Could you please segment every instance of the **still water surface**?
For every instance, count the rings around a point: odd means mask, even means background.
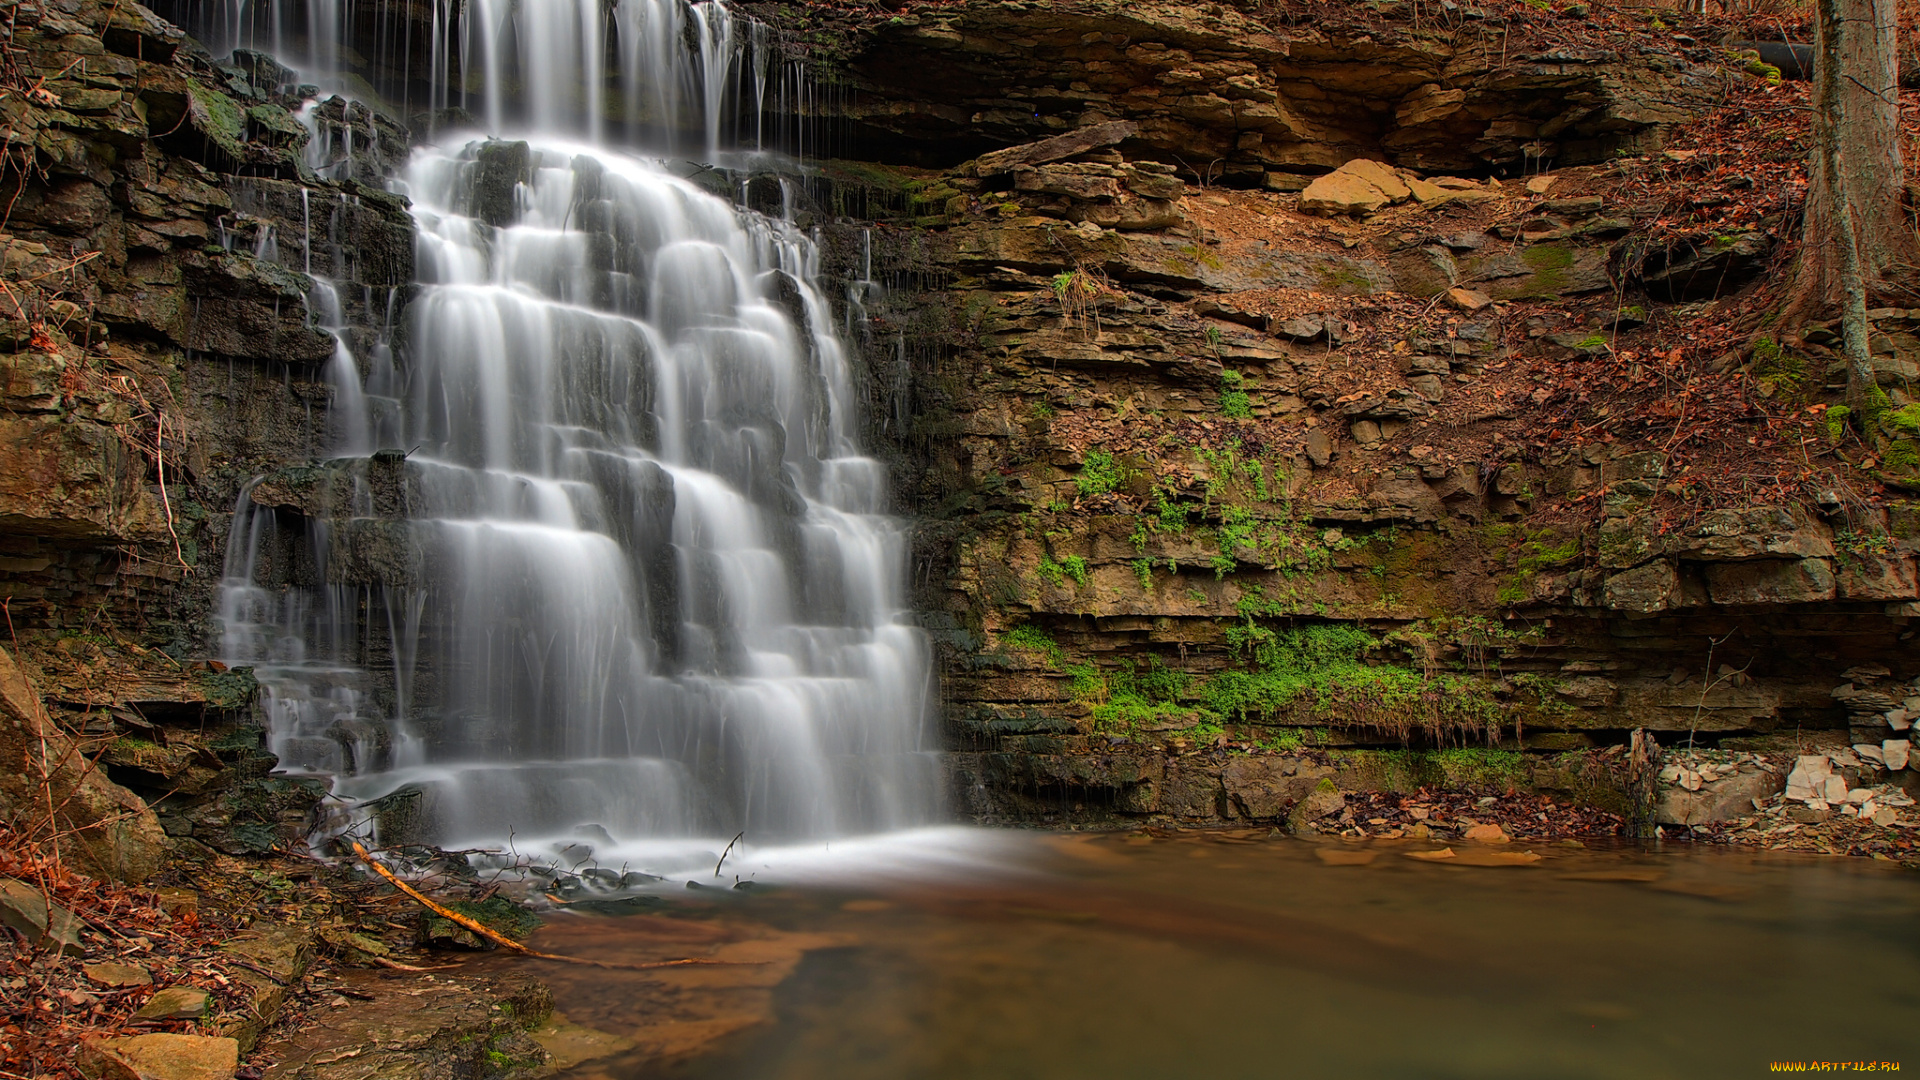
[[[1306,842],[1254,832],[1072,835],[944,830],[918,841],[938,853],[905,872],[884,845],[811,866],[731,860],[723,873],[803,882],[748,890],[679,889],[651,912],[625,917],[556,915],[533,943],[551,951],[631,963],[692,954],[754,963],[643,974],[545,966],[563,1017],[546,1035],[578,1079],[725,1078],[1080,1077],[1687,1078],[1761,1075],[1772,1060],[1896,1060],[1920,1070],[1920,876],[1880,862],[1716,850],[1455,845],[1460,859],[1432,862],[1407,857],[1434,844]],[[1469,865],[1493,850],[1547,855],[1532,865]]]

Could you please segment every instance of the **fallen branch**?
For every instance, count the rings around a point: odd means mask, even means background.
[[[540,952],[490,929],[476,920],[451,910],[425,896],[372,857],[358,841],[352,841],[352,847],[356,855],[377,873],[405,894],[438,915],[503,947],[532,958],[619,970],[650,970],[680,966],[759,966],[762,962],[686,958],[648,963],[628,963],[599,961]]]

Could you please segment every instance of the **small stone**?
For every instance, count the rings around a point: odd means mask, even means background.
[[[1510,843],[1511,839],[1498,824],[1489,823],[1470,827],[1463,835],[1464,839],[1477,842],[1495,844]]]
[[[151,985],[152,981],[150,973],[143,967],[107,962],[83,965],[86,979],[99,985],[114,988],[124,988]]]
[[[1364,419],[1355,421],[1351,428],[1351,433],[1356,443],[1364,447],[1376,446],[1382,440],[1382,430],[1376,422]]]
[[[1407,839],[1430,839],[1432,835],[1431,829],[1423,822],[1418,822],[1406,828],[1404,835]]]
[[[1837,804],[1845,802],[1849,788],[1845,779],[1839,776],[1829,776],[1824,783],[1824,790],[1823,797],[1827,803]]]
[[[1854,750],[1861,759],[1884,765],[1885,759],[1883,752],[1880,747],[1867,744],[1855,744]]]
[[[1457,309],[1471,312],[1483,310],[1494,302],[1486,293],[1459,286],[1447,290],[1447,301]]]
[[[1910,740],[1884,740],[1880,746],[1887,769],[1896,771],[1908,768],[1912,744]]]
[[[1801,824],[1815,824],[1826,821],[1831,816],[1831,812],[1823,806],[1818,808],[1810,806],[1793,806],[1788,808],[1787,813],[1788,820]]]
[[[195,987],[175,986],[159,990],[135,1014],[135,1020],[195,1019],[209,1015],[212,1011],[211,996],[204,990]]]
[[[1882,806],[1875,809],[1870,818],[1876,826],[1886,827],[1894,825],[1898,819],[1898,813],[1894,808]]]
[[[1871,799],[1873,795],[1872,789],[1862,788],[1854,788],[1847,792],[1844,801],[1855,806],[1863,805]]]
[[[1526,190],[1531,194],[1544,195],[1554,184],[1559,177],[1552,175],[1538,175],[1529,179],[1526,184]]]

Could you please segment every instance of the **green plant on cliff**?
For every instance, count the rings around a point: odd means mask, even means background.
[[[1227,370],[1222,373],[1222,389],[1220,403],[1220,411],[1223,416],[1233,419],[1253,419],[1253,414],[1250,396],[1244,388],[1243,376],[1237,371]]]
[[[1429,674],[1393,663],[1369,663],[1363,658],[1382,643],[1357,624],[1330,622],[1269,631],[1249,619],[1239,639],[1251,669],[1221,672],[1210,679],[1199,694],[1210,710],[1228,719],[1331,723],[1407,735],[1419,729],[1438,739],[1471,731],[1492,735],[1501,709],[1486,679],[1454,674]]]
[[[1082,458],[1081,469],[1075,480],[1079,495],[1084,498],[1111,493],[1131,478],[1131,471],[1119,463],[1111,453],[1104,449],[1095,447],[1086,451]]]
[[[1077,665],[1069,669],[1072,679],[1070,687],[1075,698],[1092,706],[1092,714],[1096,727],[1109,730],[1129,730],[1144,726],[1164,727],[1167,720],[1188,721],[1187,727],[1210,724],[1213,719],[1201,711],[1181,704],[1182,699],[1191,698],[1193,679],[1189,674],[1168,669],[1157,656],[1149,656],[1144,669],[1129,660],[1104,673],[1090,664]]]
[[[1040,559],[1037,570],[1042,579],[1056,587],[1063,587],[1069,578],[1079,585],[1085,585],[1088,579],[1088,569],[1084,557],[1077,555],[1063,556],[1057,561],[1047,554],[1043,554]]]
[[[1139,582],[1143,592],[1151,592],[1153,584],[1152,573],[1153,559],[1144,557],[1130,561],[1129,565],[1133,570]]]
[[[1057,667],[1064,662],[1064,651],[1044,629],[1027,622],[1011,628],[999,634],[999,643],[1002,649],[1038,652],[1046,657],[1050,665]]]
[[[1063,318],[1067,323],[1084,331],[1091,317],[1097,331],[1098,327],[1097,305],[1102,296],[1108,291],[1107,285],[1082,266],[1073,270],[1061,273],[1051,279],[1052,290],[1061,309]]]
[[[1154,503],[1154,519],[1159,530],[1179,535],[1186,531],[1188,523],[1188,511],[1186,506],[1177,501],[1177,494],[1167,489],[1156,486],[1153,491]]]

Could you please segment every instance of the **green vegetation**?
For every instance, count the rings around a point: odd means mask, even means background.
[[[1131,478],[1132,472],[1119,464],[1111,453],[1101,448],[1090,448],[1083,456],[1081,470],[1075,481],[1080,496],[1084,498],[1113,492]]]
[[[1222,387],[1220,411],[1224,417],[1236,419],[1251,419],[1253,415],[1250,396],[1243,388],[1244,379],[1240,372],[1229,370],[1223,372],[1221,377]]]
[[[1154,520],[1159,528],[1170,533],[1179,534],[1185,532],[1187,527],[1188,511],[1186,507],[1175,500],[1167,498],[1170,492],[1156,486],[1153,492],[1155,507]]]
[[[1912,403],[1886,412],[1881,419],[1882,426],[1889,433],[1898,438],[1911,438],[1920,437],[1920,403]]]
[[[1807,388],[1808,372],[1806,361],[1799,356],[1789,353],[1770,337],[1760,337],[1755,342],[1752,355],[1752,371],[1756,381],[1778,393],[1794,396]]]
[[[1476,791],[1506,791],[1529,784],[1530,777],[1524,754],[1520,752],[1468,747],[1439,749],[1367,751],[1353,754],[1354,763],[1377,772],[1383,785],[1391,790],[1411,791],[1423,787]]]
[[[1252,661],[1252,670],[1223,672],[1210,679],[1200,695],[1212,712],[1226,718],[1308,721],[1372,728],[1406,734],[1417,728],[1437,737],[1470,731],[1489,732],[1498,724],[1500,706],[1485,679],[1453,674],[1427,674],[1395,664],[1368,664],[1362,657],[1382,643],[1357,625],[1337,623],[1268,630],[1249,619],[1236,642]]]
[[[1555,243],[1543,243],[1526,246],[1521,253],[1522,260],[1533,270],[1534,286],[1529,291],[1529,295],[1557,295],[1564,290],[1568,282],[1568,268],[1573,265],[1574,256],[1571,250],[1563,245]]]
[[[516,940],[524,939],[542,925],[542,920],[526,909],[502,896],[493,896],[481,902],[462,901],[450,902],[445,905],[448,909],[475,920],[495,931]]]
[[[1085,585],[1088,579],[1088,570],[1084,557],[1077,555],[1067,555],[1056,561],[1050,555],[1042,554],[1037,570],[1043,580],[1056,587],[1063,587],[1069,578],[1079,585]]]
[[[1131,561],[1130,565],[1139,581],[1143,592],[1152,592],[1152,577],[1153,559],[1143,557]]]
[[[1581,556],[1582,544],[1578,536],[1562,537],[1551,529],[1531,530],[1511,525],[1493,525],[1486,532],[1490,546],[1506,545],[1515,567],[1514,574],[1501,580],[1495,598],[1502,606],[1523,603],[1532,596],[1533,582],[1542,571],[1576,563]]]
[[[1058,667],[1064,662],[1064,650],[1041,628],[1028,622],[1011,628],[999,634],[999,643],[1002,649],[1038,652],[1044,655],[1051,666]]]
[[[1192,721],[1184,730],[1206,728],[1207,737],[1221,732],[1217,720],[1179,702],[1191,696],[1192,676],[1166,668],[1157,657],[1150,657],[1144,671],[1129,662],[1104,675],[1088,663],[1070,668],[1072,692],[1076,699],[1091,704],[1095,726],[1108,730],[1163,726],[1167,720]]]
[[[1836,445],[1843,441],[1848,430],[1852,411],[1850,407],[1843,405],[1837,405],[1827,410],[1823,416],[1824,434],[1829,442]]]

